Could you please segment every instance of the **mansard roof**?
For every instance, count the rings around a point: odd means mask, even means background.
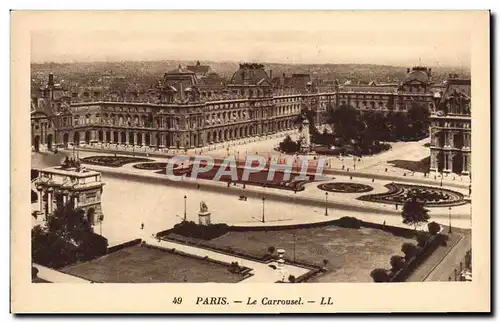
[[[271,84],[269,77],[264,69],[264,65],[260,64],[247,63],[243,64],[240,64],[240,68],[234,73],[231,79],[230,84],[235,85],[254,85],[263,84],[264,79],[268,83],[266,84]]]

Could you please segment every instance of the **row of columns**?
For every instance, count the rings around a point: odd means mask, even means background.
[[[471,147],[471,136],[470,132],[462,132],[444,131],[443,129],[444,133],[444,147],[448,147],[461,149],[462,147],[455,147],[454,141],[455,135],[459,135],[463,136],[463,147],[469,148]],[[435,132],[437,133],[432,133],[432,137],[431,140],[433,145],[438,147],[442,145],[440,144],[439,139],[439,132]]]
[[[461,174],[469,174],[471,170],[471,156],[470,152],[462,152],[435,150],[431,150],[430,161],[430,171],[438,171],[441,167],[443,171],[448,173],[453,171],[453,158],[458,154],[462,154],[462,167]],[[442,161],[443,165],[439,165],[440,161],[438,157],[439,152],[443,154]]]

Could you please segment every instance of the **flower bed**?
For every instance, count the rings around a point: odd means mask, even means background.
[[[157,170],[166,169],[167,163],[163,162],[152,162],[150,163],[146,163],[134,164],[132,167],[143,170]]]
[[[380,203],[393,204],[404,204],[404,202],[414,197],[419,201],[425,203],[425,206],[430,207],[456,206],[468,203],[464,198],[463,194],[450,190],[437,187],[414,185],[410,185],[398,183],[392,183],[384,185],[390,190],[388,192],[384,193],[369,195],[365,195],[357,198],[360,200]]]
[[[340,193],[362,193],[371,191],[374,189],[371,186],[357,183],[346,183],[336,182],[334,183],[327,183],[321,184],[317,186],[320,190],[331,192]]]
[[[244,167],[237,167],[237,180],[233,181],[231,177],[232,176],[224,175],[218,180],[229,184],[233,183],[271,188],[296,191],[301,191],[305,189],[305,184],[319,180],[313,178],[308,180],[295,180],[294,178],[300,175],[297,173],[290,173],[290,179],[285,180],[284,176],[284,172],[277,171],[273,179],[268,180],[268,171],[264,170],[254,173],[250,173],[248,180],[242,180],[243,176]],[[197,174],[197,179],[211,180],[215,180],[218,171],[221,165],[216,165],[209,171]],[[189,167],[180,169],[174,169],[173,173],[177,176],[185,175],[188,179],[192,173],[192,164]],[[163,169],[155,173],[166,175],[166,170]]]
[[[80,159],[82,163],[94,165],[104,166],[111,167],[120,167],[126,164],[141,162],[148,162],[153,160],[145,158],[136,157],[120,156],[91,156],[89,157],[85,157]]]

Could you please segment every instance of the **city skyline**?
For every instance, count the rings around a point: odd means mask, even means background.
[[[425,15],[426,26],[421,26],[419,14],[405,15],[404,19],[396,13],[384,13],[365,15],[361,12],[354,15],[347,12],[318,12],[312,13],[286,12],[278,14],[270,12],[259,12],[262,18],[257,24],[252,12],[206,12],[194,14],[187,12],[156,13],[148,17],[148,24],[135,23],[145,19],[139,14],[128,18],[130,23],[125,24],[118,14],[106,15],[107,23],[98,29],[93,26],[92,20],[102,21],[102,16],[90,17],[87,25],[79,24],[70,29],[62,29],[56,25],[32,32],[32,63],[52,62],[57,63],[111,61],[193,60],[223,62],[238,62],[255,61],[282,64],[367,64],[401,66],[425,65],[470,68],[470,34],[467,29],[471,21],[462,21],[460,13],[454,12],[444,15]],[[302,16],[302,26],[297,26],[295,16]]]

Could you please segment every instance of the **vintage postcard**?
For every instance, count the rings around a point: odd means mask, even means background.
[[[490,13],[486,11],[86,11],[12,11],[11,16],[12,115],[11,188],[11,312],[16,313],[345,313],[368,312],[490,312]]]

